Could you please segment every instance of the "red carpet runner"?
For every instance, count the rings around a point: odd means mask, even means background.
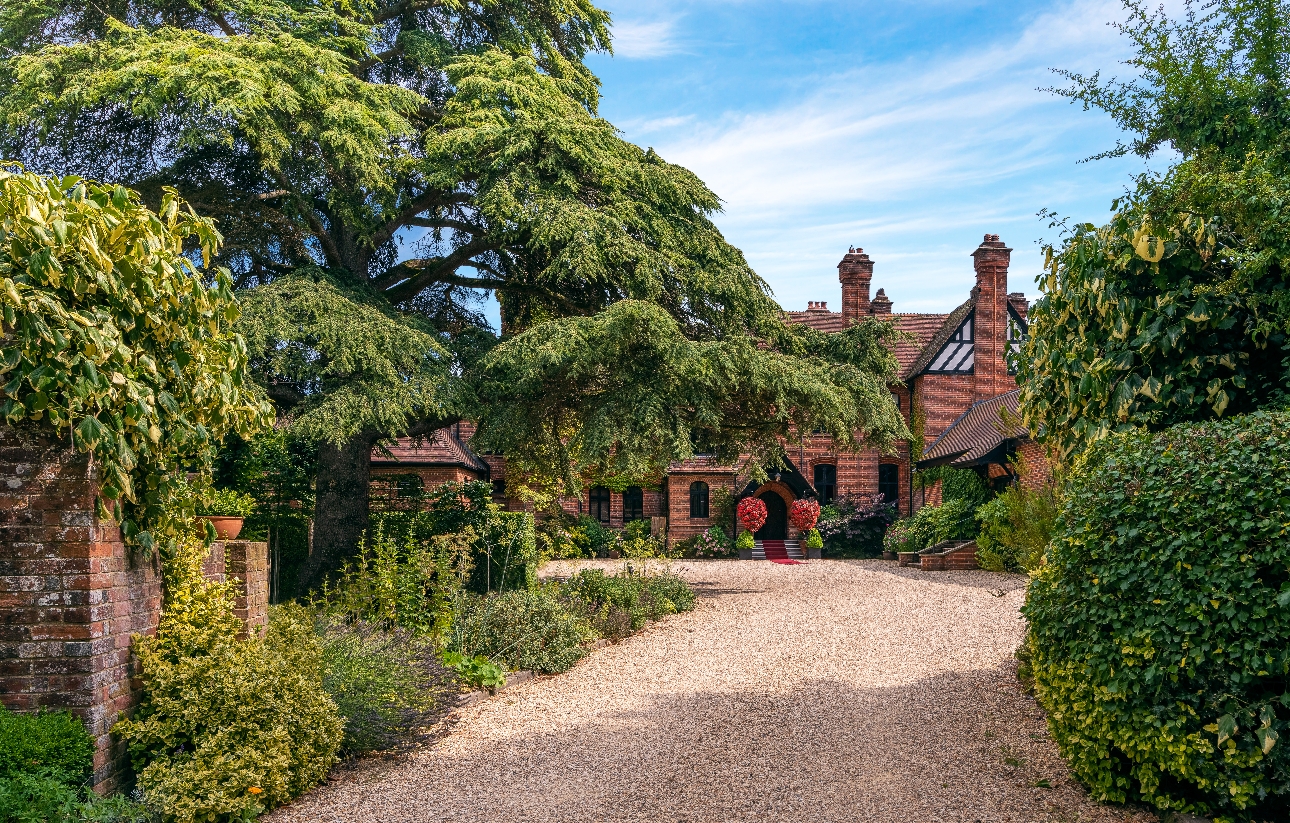
[[[762,540],[762,545],[766,559],[772,562],[787,565],[796,565],[801,563],[801,561],[789,558],[786,549],[784,540]]]

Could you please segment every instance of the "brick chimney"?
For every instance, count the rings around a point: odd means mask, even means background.
[[[876,317],[891,314],[892,301],[885,295],[885,290],[880,288],[871,303],[871,314]]]
[[[845,321],[858,320],[871,315],[869,294],[873,271],[873,263],[863,249],[851,248],[838,265],[839,279],[842,285],[842,313]]]
[[[1009,293],[1008,298],[1008,302],[1012,309],[1025,321],[1028,316],[1028,300],[1022,291],[1017,293]]]
[[[1008,331],[1008,305],[1007,278],[1011,250],[995,235],[986,235],[982,243],[973,254],[976,274],[974,340],[975,397],[977,401],[990,398],[1014,389],[1016,385],[1015,379],[1008,373],[1006,358]]]

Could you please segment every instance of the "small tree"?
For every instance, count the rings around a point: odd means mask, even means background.
[[[0,413],[10,425],[29,423],[70,439],[77,450],[91,454],[102,479],[101,513],[120,520],[123,534],[148,550],[176,532],[193,512],[177,509],[184,468],[208,459],[227,432],[249,433],[272,414],[246,377],[247,356],[243,340],[230,330],[238,314],[227,272],[213,271],[205,282],[193,261],[183,253],[184,242],[193,242],[205,262],[215,251],[221,238],[210,221],[199,217],[171,191],[165,192],[159,212],[149,210],[127,189],[80,180],[39,176],[11,166],[0,169],[0,307],[7,333],[0,340],[0,373],[4,380]]]

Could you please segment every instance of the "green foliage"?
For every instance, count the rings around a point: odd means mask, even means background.
[[[650,520],[635,520],[626,524],[619,537],[617,547],[622,557],[630,559],[646,559],[664,556],[666,552],[661,540],[651,535],[650,530]]]
[[[501,667],[482,656],[468,657],[456,652],[446,652],[443,657],[444,664],[455,671],[465,683],[476,688],[495,689],[505,685],[505,673]]]
[[[199,496],[196,506],[198,515],[215,516],[247,517],[254,513],[256,504],[255,499],[248,495],[229,489],[212,489],[205,489]]]
[[[560,601],[558,589],[550,585],[528,590],[513,590],[487,596],[465,595],[459,599],[448,638],[448,650],[470,657],[482,656],[511,670],[532,670],[549,674],[566,671],[586,654],[586,645],[595,635],[585,619],[570,612]]]
[[[691,555],[701,558],[711,557],[718,558],[734,555],[734,543],[720,526],[714,526],[701,534],[680,542],[676,547],[676,551],[685,556]]]
[[[22,774],[42,775],[72,786],[79,786],[87,780],[91,773],[94,743],[80,719],[66,711],[44,711],[34,714],[18,714],[0,706],[0,780]]]
[[[582,474],[648,476],[699,450],[732,460],[749,450],[768,457],[782,450],[782,439],[795,431],[828,430],[840,444],[858,445],[862,437],[871,447],[888,448],[908,434],[885,386],[897,365],[885,346],[892,332],[889,325],[874,322],[855,326],[845,333],[858,365],[826,359],[835,354],[832,341],[784,331],[773,346],[765,346],[746,334],[699,341],[688,340],[677,320],[652,302],[623,300],[595,316],[555,320],[502,342],[481,361],[477,393],[484,410],[475,442],[480,448],[505,451],[509,464],[539,476],[562,478],[568,488],[580,488]],[[741,421],[736,428],[720,423],[735,416]]]
[[[944,501],[940,506],[924,506],[911,517],[895,522],[887,531],[883,544],[885,550],[897,552],[916,552],[945,541],[956,540],[969,540],[976,536],[978,527],[973,508],[967,499],[961,498]]]
[[[255,510],[246,518],[241,537],[269,542],[272,571],[271,595],[275,601],[295,595],[298,573],[308,554],[310,519],[314,504],[313,477],[317,456],[314,445],[281,429],[270,429],[250,438],[232,436],[225,441],[216,463],[213,481],[217,487],[233,489],[251,496],[255,501]]]
[[[977,510],[976,516],[981,528],[977,538],[977,560],[983,569],[1000,572],[1035,571],[1042,565],[1047,548],[1053,537],[1058,509],[1056,497],[1052,489],[1032,490],[1017,482]]]
[[[373,751],[390,749],[409,739],[447,706],[447,699],[455,690],[454,674],[440,662],[435,643],[406,630],[382,628],[366,623],[323,620],[316,625],[321,640],[324,689],[334,702],[344,722],[344,737],[340,751],[343,756],[355,756]]]
[[[804,543],[805,548],[813,550],[819,550],[824,548],[824,541],[818,529],[811,529],[806,536]]]
[[[615,642],[640,630],[646,622],[660,619],[667,615],[693,609],[695,600],[693,592],[684,580],[673,575],[635,575],[630,569],[621,574],[608,576],[599,570],[583,570],[561,585],[561,595],[574,612],[584,616],[598,635]]]
[[[816,528],[828,557],[837,558],[875,557],[882,549],[884,538],[890,526],[899,517],[896,505],[887,502],[882,495],[853,495],[839,498],[832,505],[821,507],[821,514]]]
[[[327,441],[339,445],[367,430],[399,435],[416,419],[445,419],[457,404],[449,386],[448,369],[452,361],[432,324],[424,318],[397,310],[365,288],[353,286],[321,269],[303,270],[246,293],[242,298],[244,314],[238,329],[246,336],[251,372],[269,388],[278,408],[291,411],[291,436],[308,441]]]
[[[752,532],[745,530],[739,532],[735,540],[736,549],[740,551],[748,551],[755,548],[755,538]]]
[[[5,381],[0,413],[10,425],[29,421],[52,432],[69,433],[77,450],[92,453],[101,476],[103,500],[126,504],[114,511],[126,536],[148,549],[181,533],[192,513],[178,494],[186,462],[205,459],[229,431],[249,432],[270,419],[269,410],[245,378],[247,357],[244,343],[230,328],[239,315],[227,272],[211,272],[214,283],[208,287],[184,251],[185,242],[197,243],[204,260],[215,253],[221,240],[211,220],[197,217],[172,189],[162,195],[158,213],[149,210],[128,190],[69,177],[53,178],[0,167],[0,309],[7,332],[0,346],[0,371]]]
[[[1284,2],[1187,2],[1187,14],[1177,19],[1141,0],[1131,0],[1121,32],[1133,42],[1135,79],[1126,83],[1066,72],[1073,85],[1060,93],[1110,114],[1134,139],[1108,154],[1136,153],[1145,158],[1167,145],[1182,158],[1163,174],[1144,173],[1104,227],[1082,222],[1069,228],[1061,242],[1048,248],[1047,269],[1039,281],[1045,295],[1030,309],[1030,338],[1019,360],[1023,418],[1068,460],[1109,432],[1168,426],[1246,412],[1284,402],[1290,369],[1290,221],[1284,205],[1290,193],[1290,132],[1284,115],[1290,9]]]
[[[386,533],[384,524],[379,523],[373,535],[361,543],[357,557],[343,567],[334,579],[324,584],[313,604],[320,612],[335,620],[366,622],[386,629],[401,628],[423,637],[440,638],[446,630],[456,601],[470,572],[471,543],[475,535],[469,528],[461,534],[441,535],[417,539],[411,529],[400,539]]]
[[[0,778],[0,819],[8,823],[152,823],[156,818],[149,810],[118,794],[101,798],[87,788],[75,788],[53,777],[24,773],[19,773],[9,777]]]
[[[1206,815],[1229,821],[1285,819],[1290,792],[1287,679],[1290,674],[1290,503],[1290,414],[1264,412],[1217,422],[1177,426],[1160,433],[1123,433],[1099,441],[1076,463],[1064,492],[1058,530],[1045,563],[1034,576],[1024,611],[1030,622],[1029,642],[1038,697],[1048,714],[1054,736],[1076,773],[1097,798],[1119,802],[1142,800],[1160,809]]]
[[[322,650],[312,627],[292,611],[276,611],[264,638],[237,639],[242,624],[233,614],[227,586],[205,582],[201,576],[202,546],[190,540],[164,565],[167,599],[156,636],[135,639],[143,686],[140,704],[131,718],[119,721],[112,730],[127,745],[147,802],[164,809],[168,821],[238,820],[261,813],[299,795],[326,777],[342,739],[342,724],[335,705],[323,690]]]

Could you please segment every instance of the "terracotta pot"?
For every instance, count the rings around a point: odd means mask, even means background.
[[[210,522],[214,528],[218,539],[223,540],[235,540],[243,527],[244,518],[231,516],[199,516],[198,519]]]
[[[609,559],[620,559],[621,555],[620,551],[615,549],[609,551]]]

